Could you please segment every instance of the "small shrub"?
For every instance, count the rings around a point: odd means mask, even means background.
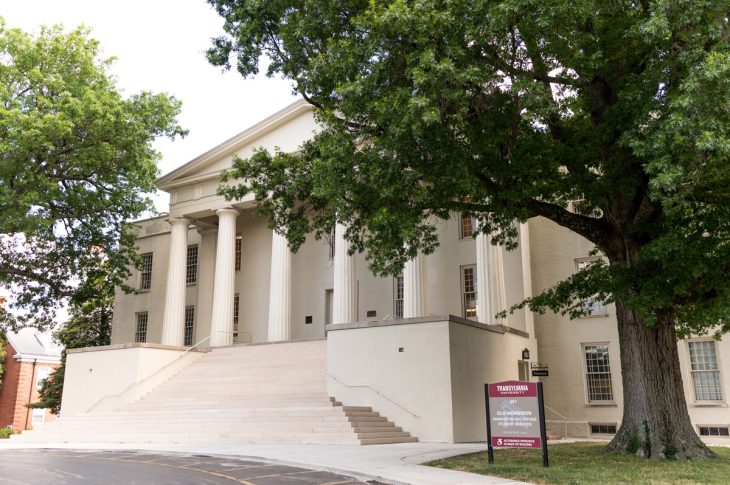
[[[9,438],[10,435],[14,434],[12,429],[4,428],[0,428],[0,439],[5,439]]]
[[[627,451],[631,454],[636,454],[642,446],[642,442],[637,434],[632,434],[629,438],[627,446]]]

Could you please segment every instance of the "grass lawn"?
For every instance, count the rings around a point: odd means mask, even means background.
[[[521,449],[495,449],[494,464],[488,465],[486,452],[463,455],[429,462],[430,466],[490,475],[542,484],[673,484],[730,484],[730,448],[713,447],[712,450],[721,458],[713,460],[694,460],[674,461],[641,459],[631,455],[617,455],[603,452],[604,444],[583,442],[549,445],[550,468],[543,468],[541,450]]]

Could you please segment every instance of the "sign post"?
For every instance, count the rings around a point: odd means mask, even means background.
[[[487,440],[488,462],[493,463],[493,448],[542,448],[543,454],[543,466],[549,467],[542,383],[535,383],[516,381],[505,381],[492,384],[485,384],[485,404],[487,423]]]

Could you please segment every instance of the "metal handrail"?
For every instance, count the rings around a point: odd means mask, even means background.
[[[368,388],[387,400],[399,407],[410,414],[416,418],[421,419],[421,417],[405,406],[393,399],[388,396],[383,392],[373,386],[365,384],[348,384],[342,379],[328,371],[327,370],[327,375],[331,377],[342,384],[347,387],[353,388],[357,387]]]
[[[559,417],[563,419],[559,420],[545,420],[547,421],[558,422],[562,422],[564,426],[564,435],[566,439],[568,436],[568,423],[582,423],[582,421],[573,420],[564,416],[552,408],[548,406],[543,404],[545,409],[546,409],[557,415]]]
[[[110,398],[120,397],[135,387],[140,385],[181,359],[190,352],[200,346],[204,342],[210,339],[210,334],[208,336],[187,349],[175,358],[141,379],[128,385],[124,390],[116,394],[111,394],[103,396],[87,409],[87,413],[91,411],[104,401]]]

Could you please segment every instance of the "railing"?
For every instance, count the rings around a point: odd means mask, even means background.
[[[564,437],[567,438],[568,436],[568,424],[587,424],[588,421],[575,420],[564,416],[555,410],[546,405],[543,407],[556,415],[562,419],[556,420],[552,420],[546,419],[546,422],[555,423],[562,423],[564,427]]]
[[[327,371],[327,375],[346,387],[351,388],[368,388],[388,401],[394,404],[408,413],[418,419],[422,418],[410,409],[402,404],[393,399],[380,390],[373,386],[365,384],[349,384],[339,377]]]
[[[182,353],[153,372],[147,375],[141,379],[128,385],[124,390],[116,394],[107,395],[102,397],[86,410],[87,413],[91,412],[103,402],[109,399],[118,398],[129,392],[133,389],[139,386],[169,367],[178,362],[190,352],[198,348],[202,343],[207,341],[210,339],[210,335],[188,348]]]

